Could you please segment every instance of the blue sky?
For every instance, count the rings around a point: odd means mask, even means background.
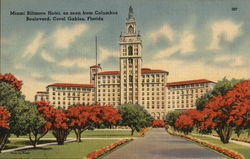
[[[95,64],[95,36],[98,35],[98,47],[99,59],[104,71],[111,70],[118,70],[119,66],[119,47],[118,42],[120,33],[124,30],[125,22],[128,12],[129,5],[133,6],[138,28],[142,36],[143,46],[143,67],[147,67],[166,70],[170,72],[168,80],[173,81],[189,80],[203,78],[216,81],[224,77],[233,78],[249,78],[250,74],[250,15],[250,0],[244,0],[160,0],[156,1],[146,0],[94,0],[90,1],[84,0],[1,0],[1,72],[6,73],[10,72],[24,81],[23,92],[31,101],[36,91],[45,89],[48,84],[58,82],[89,83],[89,66]],[[119,13],[116,15],[102,16],[105,20],[99,21],[57,22],[53,21],[47,22],[29,22],[25,21],[25,16],[16,16],[10,15],[10,11],[50,11],[69,11],[114,11]],[[234,12],[232,8],[238,8]]]

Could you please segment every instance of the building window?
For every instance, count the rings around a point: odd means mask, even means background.
[[[128,49],[128,55],[131,55],[129,56],[133,55],[133,50],[132,46],[129,46]]]
[[[129,82],[133,82],[133,76],[131,74],[129,77]]]

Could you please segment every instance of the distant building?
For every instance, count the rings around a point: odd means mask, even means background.
[[[95,93],[95,89],[94,85],[88,84],[78,84],[60,83],[55,83],[47,86],[47,90],[49,98],[48,97],[50,104],[63,109],[66,109],[68,106],[73,105],[81,104],[90,105],[94,103]]]
[[[103,105],[111,105],[115,107],[122,104],[129,103],[138,104],[142,106],[156,118],[163,119],[169,110],[195,108],[195,100],[203,94],[212,89],[214,83],[212,81],[204,80],[198,80],[178,82],[171,83],[167,83],[168,71],[158,69],[142,68],[142,44],[141,37],[136,27],[136,22],[133,11],[133,9],[130,5],[128,17],[126,20],[124,32],[120,35],[120,39],[119,43],[120,47],[120,67],[119,71],[102,71],[101,65],[96,65],[90,66],[90,84],[78,84],[56,83],[47,86],[46,98],[54,107],[66,108],[71,105],[81,104],[90,105],[96,103]],[[35,100],[40,100],[42,95],[37,92]]]
[[[36,91],[35,100],[35,101],[39,101],[44,100],[45,101],[49,101],[49,96],[48,92],[44,91],[38,91],[37,93]]]
[[[204,79],[200,79],[198,80],[183,81],[177,82],[167,83],[167,109],[170,110],[175,110],[192,109],[196,108],[195,104],[197,99],[199,98],[206,93],[212,90],[215,84],[214,82]]]

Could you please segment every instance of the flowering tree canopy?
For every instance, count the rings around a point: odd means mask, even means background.
[[[2,74],[0,72],[0,81],[2,81],[10,84],[15,87],[15,89],[20,91],[22,86],[22,81],[17,79],[17,78],[10,73]]]
[[[7,120],[10,116],[10,115],[9,111],[4,108],[5,107],[0,106],[0,128],[9,129],[10,128]]]
[[[153,120],[152,125],[154,127],[164,127],[164,125],[165,125],[163,120],[156,119],[158,120]]]
[[[203,120],[200,124],[200,129],[215,129],[218,134],[220,137],[222,142],[227,144],[229,140],[232,132],[233,128],[234,127],[238,126],[245,127],[250,124],[249,123],[249,114],[248,116],[250,109],[250,81],[248,80],[249,81],[244,81],[240,82],[234,87],[225,94],[223,95],[214,96],[205,104],[205,108],[202,112],[203,116]]]
[[[121,117],[117,110],[114,108],[110,106],[106,106],[94,105],[88,106],[82,105],[79,105],[75,106],[70,106],[66,112],[68,119],[69,117],[70,122],[69,124],[70,128],[74,130],[76,135],[77,141],[80,142],[81,140],[81,133],[84,131],[97,124],[103,123],[103,122],[111,124],[116,124],[121,118]]]
[[[50,129],[51,129],[53,134],[56,138],[59,145],[65,144],[64,143],[64,141],[69,133],[69,119],[66,115],[66,113],[64,110],[56,109],[45,101],[40,101],[35,103],[38,105],[38,110],[41,116],[43,116],[46,121],[44,128],[45,130]]]
[[[4,108],[5,107],[0,106],[0,153],[1,151],[4,147],[7,141],[9,134],[9,128],[10,128],[8,123],[8,119],[10,116],[10,115],[9,111]]]

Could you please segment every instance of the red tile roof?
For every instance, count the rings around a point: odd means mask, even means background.
[[[85,87],[90,88],[94,87],[94,85],[88,84],[79,84],[65,83],[53,83],[55,84],[51,84],[47,86],[60,86],[73,87]]]
[[[97,67],[101,68],[101,66],[95,65],[89,67],[92,68],[99,68]]]
[[[149,68],[143,68],[141,69],[142,73],[168,73],[168,71],[162,70],[157,70],[159,69],[153,70]]]
[[[98,75],[103,75],[110,74],[108,75],[115,74],[119,74],[121,72],[117,71],[107,71],[103,72],[99,72]]]
[[[46,94],[49,92],[43,91],[37,91],[37,93]]]
[[[206,79],[196,79],[198,80],[193,80],[183,81],[175,82],[167,83],[167,86],[182,85],[190,84],[201,83],[211,83],[209,82],[215,83],[212,81],[210,81]]]

